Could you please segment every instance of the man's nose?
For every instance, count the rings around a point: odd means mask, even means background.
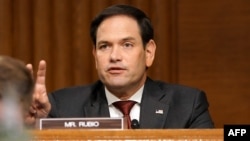
[[[111,61],[120,61],[122,58],[122,54],[121,47],[117,46],[114,46],[112,49],[110,56]]]

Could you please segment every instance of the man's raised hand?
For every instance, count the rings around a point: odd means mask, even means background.
[[[48,99],[45,82],[46,74],[46,62],[43,60],[42,59],[39,63],[36,79],[33,77],[35,80],[35,85],[32,99],[32,103],[28,112],[25,118],[25,122],[27,125],[31,125],[35,124],[35,120],[38,118],[43,118],[47,117],[51,109],[51,105]],[[27,67],[30,71],[33,76],[33,68],[31,64],[27,64]]]

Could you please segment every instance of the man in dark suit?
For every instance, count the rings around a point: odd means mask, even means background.
[[[153,39],[153,29],[149,20],[145,13],[138,9],[127,5],[115,5],[105,9],[92,21],[90,34],[94,45],[92,52],[94,56],[97,70],[100,80],[93,84],[86,86],[82,86],[62,89],[51,93],[47,96],[45,84],[45,77],[46,65],[45,61],[41,61],[39,65],[36,87],[34,95],[34,103],[30,110],[30,116],[29,120],[32,121],[38,117],[122,117],[123,113],[117,107],[115,103],[118,101],[134,101],[129,114],[131,119],[136,119],[139,123],[141,128],[148,128],[152,129],[161,128],[213,128],[213,123],[208,110],[208,103],[204,92],[197,89],[179,85],[175,85],[153,80],[147,77],[147,70],[152,64],[154,60],[156,45]],[[32,66],[29,64],[26,66],[32,70]]]

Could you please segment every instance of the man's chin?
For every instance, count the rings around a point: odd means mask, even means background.
[[[114,82],[114,81],[111,83],[106,83],[106,87],[108,87],[110,89],[116,90],[123,89],[126,85],[126,83],[121,83],[120,81],[118,82]]]
[[[124,84],[108,84],[110,85],[105,85],[108,87],[114,89],[120,89],[124,88]]]

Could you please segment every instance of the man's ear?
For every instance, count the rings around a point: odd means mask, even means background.
[[[149,67],[153,64],[154,58],[155,57],[156,45],[154,41],[154,40],[151,39],[146,45],[145,49],[146,61],[146,66]]]
[[[96,52],[95,54],[96,50],[95,46],[93,46],[92,49],[92,53],[95,58],[96,56]]]
[[[92,51],[92,53],[95,60],[95,65],[97,69],[97,62],[96,58],[97,60],[96,55],[96,48],[93,44]]]

